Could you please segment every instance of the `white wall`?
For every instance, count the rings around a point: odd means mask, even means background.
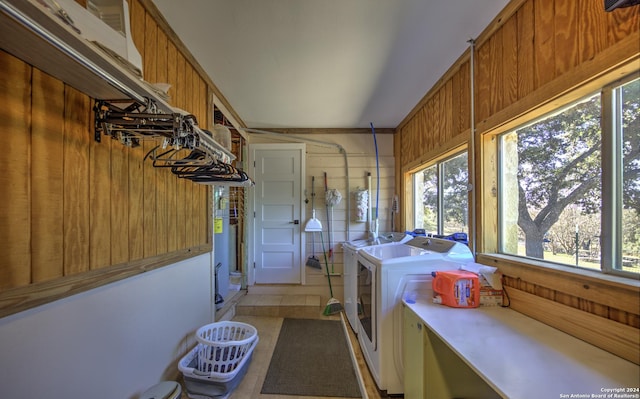
[[[376,158],[373,134],[311,134],[297,137],[341,145],[347,153],[349,190],[347,193],[347,170],[344,155],[340,153],[337,147],[306,142],[306,168],[305,187],[308,200],[305,211],[307,219],[311,217],[311,208],[312,176],[315,176],[315,186],[316,192],[315,201],[316,217],[321,221],[324,231],[325,246],[328,251],[327,224],[327,214],[325,205],[324,172],[327,172],[328,188],[338,190],[343,197],[341,203],[333,208],[332,243],[334,255],[333,267],[336,273],[342,273],[343,253],[340,243],[349,240],[368,238],[367,224],[355,222],[355,207],[351,193],[358,188],[365,189],[367,184],[366,173],[372,173],[372,194],[374,205],[376,198]],[[391,204],[395,191],[395,162],[393,154],[393,136],[389,134],[378,134],[376,138],[380,168],[379,232],[386,232],[391,230],[390,216]],[[304,284],[308,286],[327,286],[327,281],[323,271],[304,266]],[[251,133],[249,140],[251,144],[266,143],[298,142],[297,140]],[[332,281],[335,297],[342,301],[342,276],[334,276]],[[306,237],[306,251],[303,255],[304,263],[312,253],[312,233],[303,233]],[[316,232],[315,252],[324,267],[320,237]],[[347,225],[347,202],[351,202],[350,219]]]
[[[178,376],[177,361],[196,344],[192,336],[197,328],[213,321],[211,254],[205,254],[86,292],[0,319],[0,385],[3,397],[15,399],[51,398],[134,399],[151,386],[165,379],[174,379]]]

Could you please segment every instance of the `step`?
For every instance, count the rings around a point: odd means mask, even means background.
[[[255,316],[288,317],[286,318],[316,318],[320,317],[324,309],[321,305],[321,297],[318,295],[287,295],[265,294],[247,294],[240,299],[236,306],[236,315]]]

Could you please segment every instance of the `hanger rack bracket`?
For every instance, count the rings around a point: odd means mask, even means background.
[[[100,142],[103,135],[108,136],[126,146],[133,147],[140,146],[142,140],[152,140],[157,144],[145,155],[144,159],[151,158],[154,167],[169,167],[176,176],[189,179],[199,184],[219,184],[243,186],[253,185],[251,179],[242,171],[230,165],[236,157],[214,140],[212,132],[199,128],[196,117],[183,111],[175,111],[171,113],[165,113],[158,111],[153,101],[148,99],[144,103],[132,100],[97,100],[94,107],[95,119],[94,140]]]

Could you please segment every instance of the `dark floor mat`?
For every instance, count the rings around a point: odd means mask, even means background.
[[[334,320],[290,319],[285,317],[261,392],[263,394],[341,397],[362,397],[343,328],[340,321]]]

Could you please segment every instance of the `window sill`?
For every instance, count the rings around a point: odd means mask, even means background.
[[[496,267],[505,275],[525,282],[556,291],[560,293],[591,301],[635,314],[640,314],[640,302],[638,298],[640,294],[640,284],[639,280],[556,264],[501,254],[479,254],[476,262]]]

